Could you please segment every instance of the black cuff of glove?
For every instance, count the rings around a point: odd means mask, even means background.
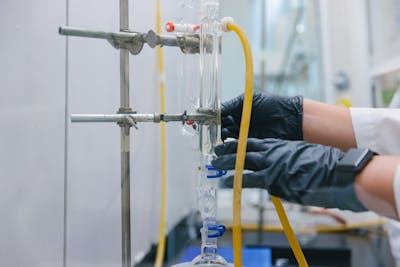
[[[297,140],[303,140],[303,126],[302,128],[303,120],[303,97],[301,96],[295,96],[292,101],[294,102],[298,116],[297,117],[297,123],[298,127],[297,132]]]
[[[322,207],[327,208],[337,208],[343,210],[349,210],[355,212],[364,212],[369,210],[359,201],[356,195],[353,184],[346,187],[334,187],[321,189],[317,191],[312,192],[301,197],[301,204],[306,205]]]
[[[334,201],[336,205],[336,207],[342,210],[349,210],[355,212],[364,212],[369,210],[361,203],[356,195],[354,185],[350,185],[345,188],[341,188],[341,191],[333,195],[336,195]]]

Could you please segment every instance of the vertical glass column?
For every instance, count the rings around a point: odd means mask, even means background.
[[[201,254],[192,261],[193,266],[228,266],[227,262],[217,253],[217,238],[223,234],[224,227],[217,224],[217,199],[218,175],[214,175],[214,171],[211,166],[211,161],[214,154],[214,149],[220,140],[220,112],[221,72],[220,68],[221,64],[221,38],[222,32],[219,20],[220,0],[198,0],[198,9],[200,21],[200,87],[199,106],[198,111],[216,115],[216,120],[207,124],[200,126],[200,155],[201,170],[199,176],[198,201],[199,207],[203,222],[203,227],[201,231],[202,241]]]
[[[199,111],[204,112],[209,112],[218,114],[218,117],[216,121],[207,125],[203,125],[200,130],[200,148],[203,155],[208,159],[209,161],[214,152],[214,148],[220,140],[220,118],[219,114],[221,102],[220,100],[221,84],[221,32],[221,26],[218,20],[219,16],[220,5],[219,0],[199,0],[200,5],[199,10],[201,30],[200,31],[200,94]]]

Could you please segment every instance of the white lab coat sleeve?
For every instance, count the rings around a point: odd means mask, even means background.
[[[383,109],[361,108],[350,108],[351,116],[357,147],[369,148],[382,155],[400,155],[400,109]],[[400,267],[400,221],[389,220],[387,225],[389,240],[391,246],[391,250],[397,267]],[[395,198],[397,212],[400,216],[400,165],[395,174],[393,187]]]
[[[351,108],[351,117],[357,145],[357,147],[364,148],[369,148],[380,154],[387,155],[400,155],[400,109],[384,109],[362,108]]]
[[[400,155],[400,109],[383,109],[361,108],[350,108],[351,116],[357,147],[369,148],[382,155]],[[400,166],[396,173],[393,186],[395,198],[396,201],[398,214],[400,214]]]

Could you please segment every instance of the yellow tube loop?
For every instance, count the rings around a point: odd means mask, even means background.
[[[166,238],[166,206],[167,184],[167,178],[166,155],[166,127],[165,122],[160,122],[160,126],[161,134],[160,133],[161,143],[161,198],[160,211],[159,234],[159,242],[157,247],[156,260],[154,266],[157,267],[162,267],[163,265],[165,252]],[[165,97],[164,64],[163,51],[161,47],[157,46],[156,50],[157,54],[158,69],[160,82],[159,81],[160,113],[165,113]],[[161,34],[161,1],[157,0],[156,5],[156,30],[157,34]]]
[[[293,252],[298,263],[300,267],[308,267],[308,264],[306,260],[302,250],[300,246],[293,230],[289,222],[283,206],[279,198],[274,196],[271,196],[272,201],[274,205],[286,236]]]
[[[241,222],[241,200],[242,182],[245,158],[248,134],[249,130],[252,106],[253,90],[253,66],[251,48],[245,33],[240,27],[234,24],[228,24],[227,29],[236,33],[241,41],[244,51],[246,67],[246,75],[245,90],[243,104],[242,116],[238,141],[237,158],[235,166],[233,202],[233,226],[232,224],[233,235],[234,267],[242,267],[242,257],[241,253],[242,249]],[[281,222],[290,245],[295,255],[297,261],[300,267],[309,267],[303,253],[297,240],[293,230],[290,225],[282,204],[279,198],[271,196]]]

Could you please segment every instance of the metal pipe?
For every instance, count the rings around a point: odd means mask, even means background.
[[[130,150],[129,127],[127,126],[121,126],[121,221],[122,261],[122,267],[131,267],[131,232],[130,197]]]
[[[133,122],[131,123],[144,122],[154,122],[156,123],[161,121],[170,122],[176,121],[179,122],[194,121],[200,124],[205,124],[213,122],[217,119],[217,114],[204,114],[200,113],[194,114],[185,114],[187,113],[180,114],[161,114],[155,113],[153,114],[71,114],[71,122],[77,123],[88,122],[107,122],[126,123]]]
[[[121,219],[122,251],[122,267],[131,267],[131,235],[130,192],[130,125],[124,124],[120,124],[121,130]],[[129,104],[129,50],[122,48],[120,51],[120,106],[119,112],[123,113],[131,111]],[[129,4],[128,0],[120,0],[120,31],[129,31]]]
[[[69,27],[59,27],[59,34],[62,35],[69,36],[82,37],[93,38],[102,39],[113,40],[118,39],[122,41],[129,41],[138,36],[143,35],[143,34],[136,32],[111,32],[99,31],[89,30],[81,28]]]
[[[142,49],[145,42],[152,48],[159,46],[179,47],[184,53],[199,53],[199,35],[185,36],[175,36],[159,35],[152,30],[146,33],[132,32],[127,30],[118,32],[110,32],[89,30],[81,28],[69,27],[59,27],[59,34],[69,36],[92,38],[103,39],[107,40],[116,48],[127,48],[131,53],[135,55],[139,54]]]
[[[72,114],[71,117],[71,122],[118,122],[124,119],[127,116],[124,114],[110,114],[112,115],[104,114]]]
[[[72,36],[93,38],[104,39],[108,41],[114,48],[119,49],[124,49],[122,48],[128,49],[131,54],[136,55],[140,53],[143,47],[145,41],[144,38],[145,34],[141,33],[128,31],[112,32],[96,31],[78,28],[68,27],[59,27],[59,34],[68,36]]]
[[[266,81],[267,77],[266,72],[266,57],[267,23],[267,1],[261,1],[261,41],[260,45],[261,45],[262,56],[260,69],[261,75],[261,80],[259,90],[260,93],[266,91]],[[264,204],[265,199],[264,195],[265,193],[263,189],[259,189],[258,218],[258,245],[262,245],[263,241],[263,237],[264,215],[265,211]]]

